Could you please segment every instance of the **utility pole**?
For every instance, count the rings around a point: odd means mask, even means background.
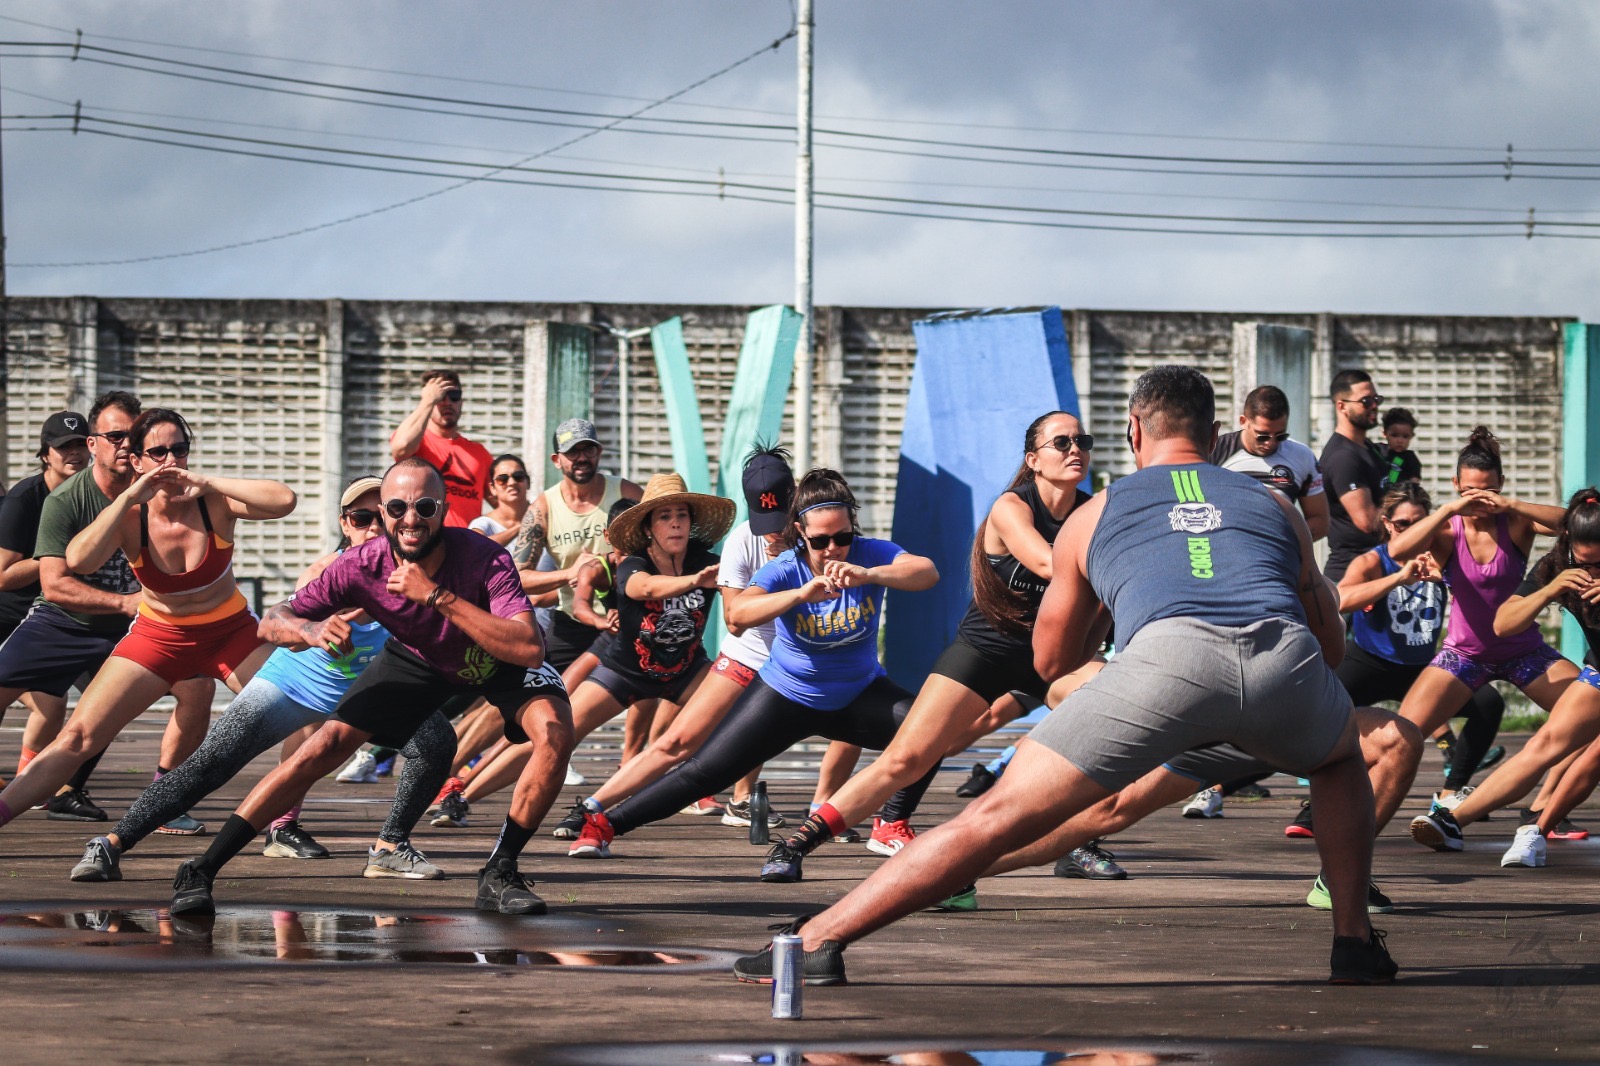
[[[7,254],[4,225],[3,175],[3,153],[0,153],[0,411],[9,416],[9,303],[6,284],[6,268]],[[0,472],[9,468],[9,459],[2,439],[0,439]]]
[[[641,327],[631,330],[624,330],[607,324],[596,327],[606,331],[617,340],[619,347],[619,395],[620,477],[628,478],[631,468],[630,358],[631,341],[648,336],[651,331],[649,327]]]
[[[797,149],[795,195],[795,261],[796,289],[795,308],[802,318],[795,363],[797,386],[795,418],[795,454],[800,472],[811,468],[813,453],[813,362],[814,340],[813,273],[813,182],[812,129],[813,107],[812,83],[813,67],[813,0],[798,0],[798,50]]]

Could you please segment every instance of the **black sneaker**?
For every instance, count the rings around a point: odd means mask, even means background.
[[[1426,814],[1417,816],[1410,824],[1410,833],[1414,840],[1437,851],[1464,851],[1464,839],[1459,825],[1448,810],[1435,806]]]
[[[196,914],[215,914],[215,907],[212,894],[213,878],[198,866],[198,860],[191,859],[182,864],[177,872],[173,885],[174,895],[169,908],[169,915]]]
[[[1058,860],[1054,869],[1055,876],[1105,880],[1122,880],[1128,877],[1127,871],[1115,862],[1113,854],[1100,847],[1100,841],[1094,840]]]
[[[1366,941],[1356,937],[1334,937],[1330,963],[1331,973],[1329,983],[1345,985],[1366,985],[1393,982],[1399,968],[1386,950],[1384,932],[1374,928]]]
[[[566,816],[559,821],[552,832],[552,836],[558,839],[569,840],[577,839],[585,823],[585,817],[586,809],[581,800],[570,807]]]
[[[1224,795],[1228,798],[1232,798],[1247,801],[1262,800],[1271,798],[1272,792],[1258,783],[1253,782],[1241,786],[1233,791],[1224,790]]]
[[[766,857],[759,876],[761,881],[772,883],[794,883],[803,880],[802,862],[804,853],[789,846],[786,842],[780,841],[772,846]]]
[[[108,821],[108,815],[90,799],[86,789],[70,789],[52,797],[44,806],[48,819],[79,821]]]
[[[1284,830],[1284,835],[1289,838],[1314,839],[1314,833],[1312,807],[1310,801],[1303,801],[1300,809],[1293,820]]]
[[[847,984],[842,955],[844,946],[838,941],[826,941],[816,950],[803,952],[802,981],[804,985],[828,986]],[[736,979],[747,983],[772,984],[772,950],[769,944],[756,954],[739,958],[732,966]],[[786,924],[775,925],[768,927],[777,933],[794,934],[808,921],[809,915]]]
[[[975,764],[968,779],[956,788],[955,795],[962,798],[973,798],[981,795],[993,787],[999,777],[990,771],[982,764]]]
[[[435,827],[465,828],[468,824],[468,818],[471,806],[460,791],[451,791],[440,800],[430,824]]]
[[[266,843],[263,849],[263,856],[301,859],[326,859],[330,857],[328,850],[318,842],[296,821],[291,821],[280,827],[269,828],[266,834]]]
[[[532,891],[512,861],[502,859],[489,863],[480,871],[475,905],[477,909],[512,915],[542,915],[547,913],[547,904]]]

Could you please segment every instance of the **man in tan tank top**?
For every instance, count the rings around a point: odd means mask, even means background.
[[[619,499],[637,500],[643,495],[640,486],[621,478],[609,479],[598,470],[602,449],[592,422],[574,417],[561,423],[554,432],[552,462],[561,472],[562,480],[536,497],[525,515],[511,551],[520,569],[524,590],[532,596],[556,590],[560,602],[550,613],[551,624],[546,634],[546,662],[563,672],[598,638],[599,630],[575,618],[573,580],[586,560],[610,551],[604,535],[609,508]],[[549,571],[537,569],[545,550],[554,558],[557,568]]]

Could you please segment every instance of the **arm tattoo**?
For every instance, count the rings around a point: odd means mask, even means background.
[[[538,502],[529,507],[524,517],[517,537],[512,546],[512,556],[520,569],[536,569],[546,546],[546,532],[544,522],[543,508]]]

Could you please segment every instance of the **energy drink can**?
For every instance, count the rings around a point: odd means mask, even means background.
[[[804,950],[801,935],[780,935],[773,937],[772,948],[772,1018],[777,1019],[799,1019],[803,1017],[802,1003]]]

